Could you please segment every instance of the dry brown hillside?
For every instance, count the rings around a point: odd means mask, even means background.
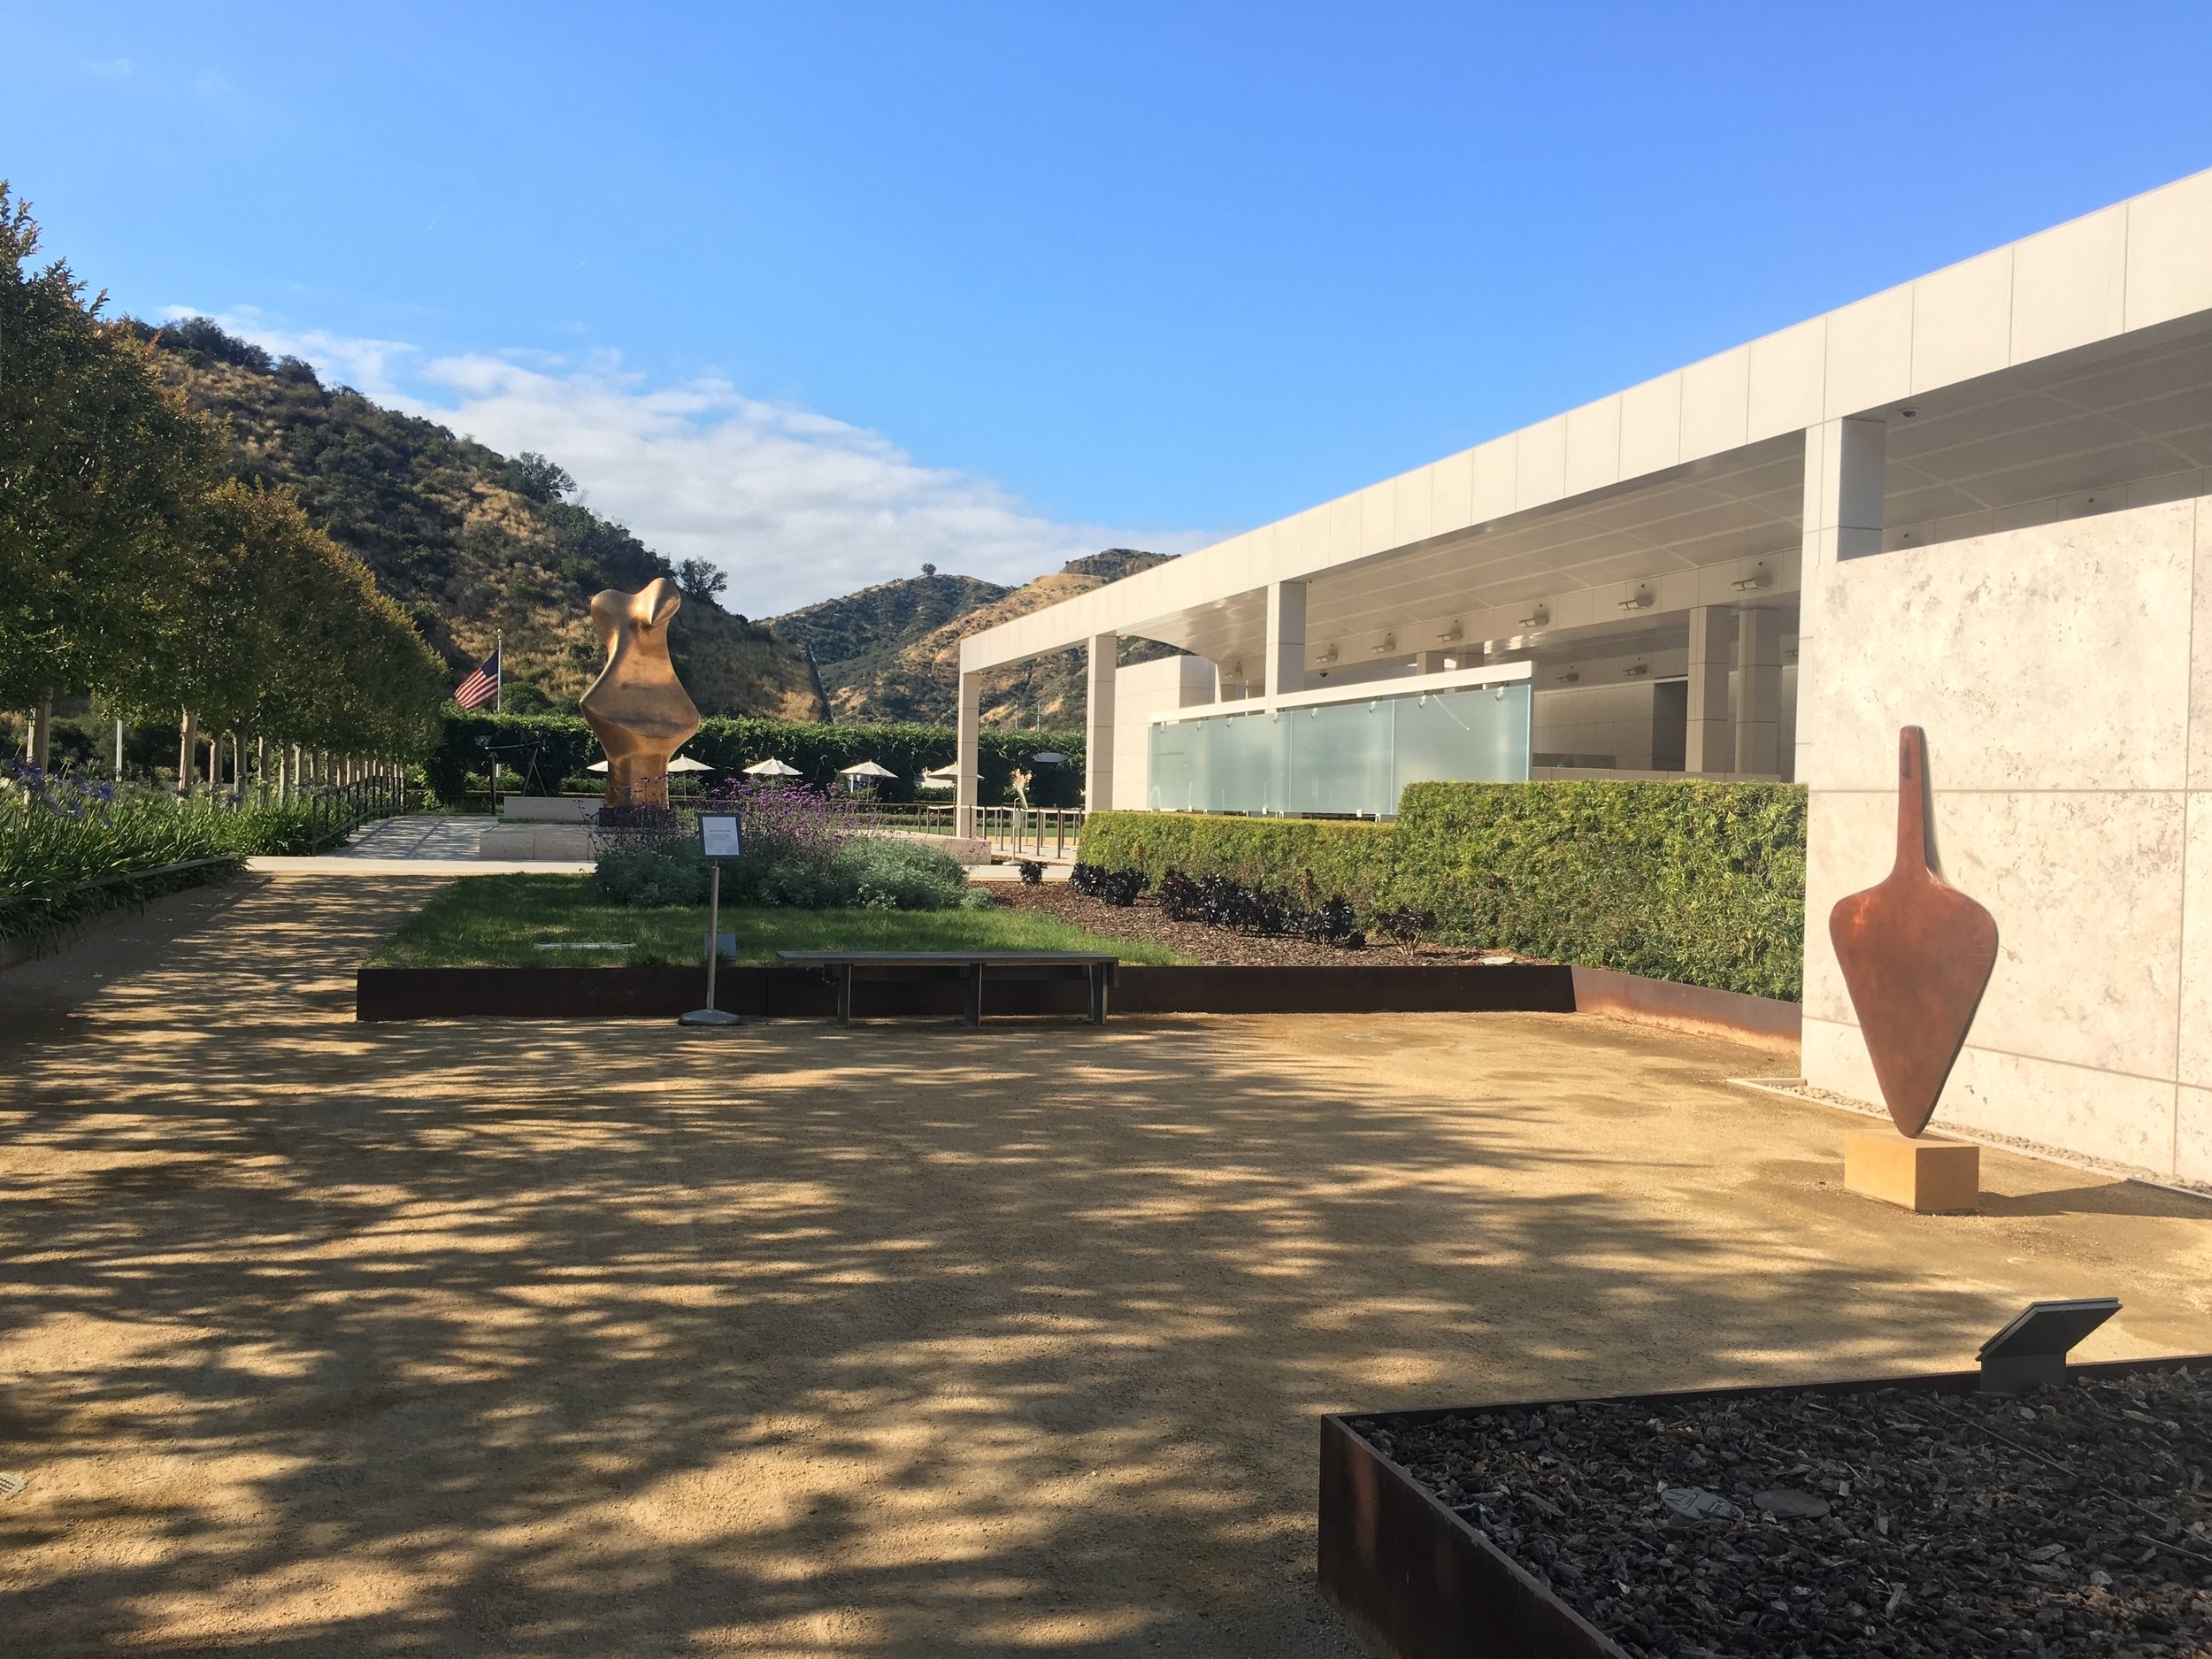
[[[947,726],[956,717],[958,649],[963,638],[1164,562],[1168,556],[1118,548],[1071,561],[1062,569],[1010,590],[967,579],[932,575],[886,585],[775,619],[772,625],[784,638],[814,643],[826,695],[837,720],[905,720]],[[1056,728],[1080,722],[1086,710],[1085,665],[1080,649],[1045,657],[987,681],[983,714],[987,725]],[[1123,641],[1122,661],[1142,660],[1169,649],[1137,640]],[[842,641],[851,654],[829,661],[825,646]]]
[[[240,476],[296,490],[311,518],[365,562],[381,588],[402,604],[458,680],[503,634],[508,712],[571,711],[599,668],[602,655],[586,610],[591,594],[608,588],[632,590],[673,570],[626,529],[565,498],[572,486],[558,466],[539,457],[508,457],[434,423],[384,408],[349,388],[325,387],[307,363],[271,357],[202,319],[154,331],[162,371],[196,406],[227,421]],[[826,715],[803,652],[704,595],[687,596],[671,632],[672,656],[702,713],[819,720]]]

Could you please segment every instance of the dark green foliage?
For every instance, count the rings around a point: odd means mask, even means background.
[[[658,849],[641,848],[618,849],[602,855],[595,864],[593,880],[600,895],[611,903],[634,907],[703,904],[708,901],[710,878],[708,864],[695,843],[680,838]]]
[[[721,898],[725,907],[785,907],[807,910],[849,909],[928,911],[956,908],[967,892],[965,871],[942,851],[910,841],[859,834],[815,857],[741,858],[724,864]],[[695,842],[680,839],[656,849],[622,849],[602,855],[593,880],[602,896],[611,903],[636,907],[704,904],[709,897],[710,870]]]
[[[1156,885],[1171,869],[1194,877],[1217,874],[1310,908],[1335,896],[1345,898],[1364,915],[1384,907],[1391,865],[1391,830],[1371,823],[1207,817],[1202,815],[1116,811],[1092,813],[1086,818],[1081,853],[1087,861],[1115,869],[1139,869]]]
[[[916,726],[819,725],[749,718],[707,718],[683,751],[726,774],[772,757],[801,770],[803,781],[822,788],[841,788],[839,769],[871,758],[899,775],[882,782],[881,797],[893,802],[913,798],[913,781],[923,771],[949,764],[956,754],[956,733],[949,728]],[[478,740],[488,737],[502,748],[503,787],[519,792],[516,780],[529,744],[538,746],[536,787],[552,793],[564,779],[589,782],[585,768],[599,757],[599,748],[580,716],[449,714],[440,749],[426,768],[427,786],[444,800],[459,800],[470,787],[486,787],[488,760]],[[1082,733],[988,730],[979,739],[980,800],[987,804],[1011,803],[1008,779],[1017,765],[1028,765],[1033,775],[1029,798],[1037,806],[1073,805],[1079,800],[1084,770],[1084,740]],[[1032,765],[1027,757],[1039,751],[1061,751],[1069,760],[1058,766]]]
[[[1157,876],[1172,868],[1290,892],[1307,902],[1340,895],[1368,918],[1404,910],[1433,912],[1439,939],[1786,1000],[1801,995],[1807,796],[1801,787],[1781,784],[1588,781],[1515,784],[1429,783],[1408,787],[1395,824],[1379,826],[1121,812],[1092,815],[1083,836],[1086,860]]]

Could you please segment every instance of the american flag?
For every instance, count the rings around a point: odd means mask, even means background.
[[[500,650],[495,648],[495,651],[465,679],[461,682],[453,694],[455,702],[464,710],[475,710],[494,700],[498,695],[501,672]]]

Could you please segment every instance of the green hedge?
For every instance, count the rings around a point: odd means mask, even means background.
[[[900,775],[882,782],[881,799],[914,799],[913,780],[922,771],[950,764],[956,751],[953,729],[913,724],[853,725],[807,724],[753,718],[709,718],[683,752],[727,773],[772,757],[799,769],[808,782],[830,787],[841,767],[872,759]],[[479,741],[488,736],[496,746],[538,742],[540,778],[551,788],[562,780],[588,780],[586,769],[602,752],[585,721],[577,716],[449,714],[441,746],[425,769],[426,782],[442,799],[455,800],[488,784],[487,756]],[[987,804],[1010,803],[1010,772],[1041,749],[1064,753],[1069,760],[1060,766],[1032,766],[1031,803],[1040,806],[1079,804],[1085,769],[1083,733],[986,730],[979,738],[980,800]],[[503,776],[511,787],[515,756],[502,757]]]
[[[1801,995],[1806,819],[1805,790],[1779,783],[1573,781],[1516,784],[1427,783],[1407,788],[1396,823],[1384,826],[1130,812],[1095,814],[1086,824],[1082,856],[1109,867],[1221,874],[1310,902],[1341,895],[1364,914],[1403,904],[1436,912],[1441,939],[1795,1002]]]

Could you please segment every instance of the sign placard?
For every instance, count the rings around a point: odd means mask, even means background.
[[[700,819],[703,856],[710,859],[737,858],[742,856],[739,819],[735,815],[723,816],[703,815]]]

